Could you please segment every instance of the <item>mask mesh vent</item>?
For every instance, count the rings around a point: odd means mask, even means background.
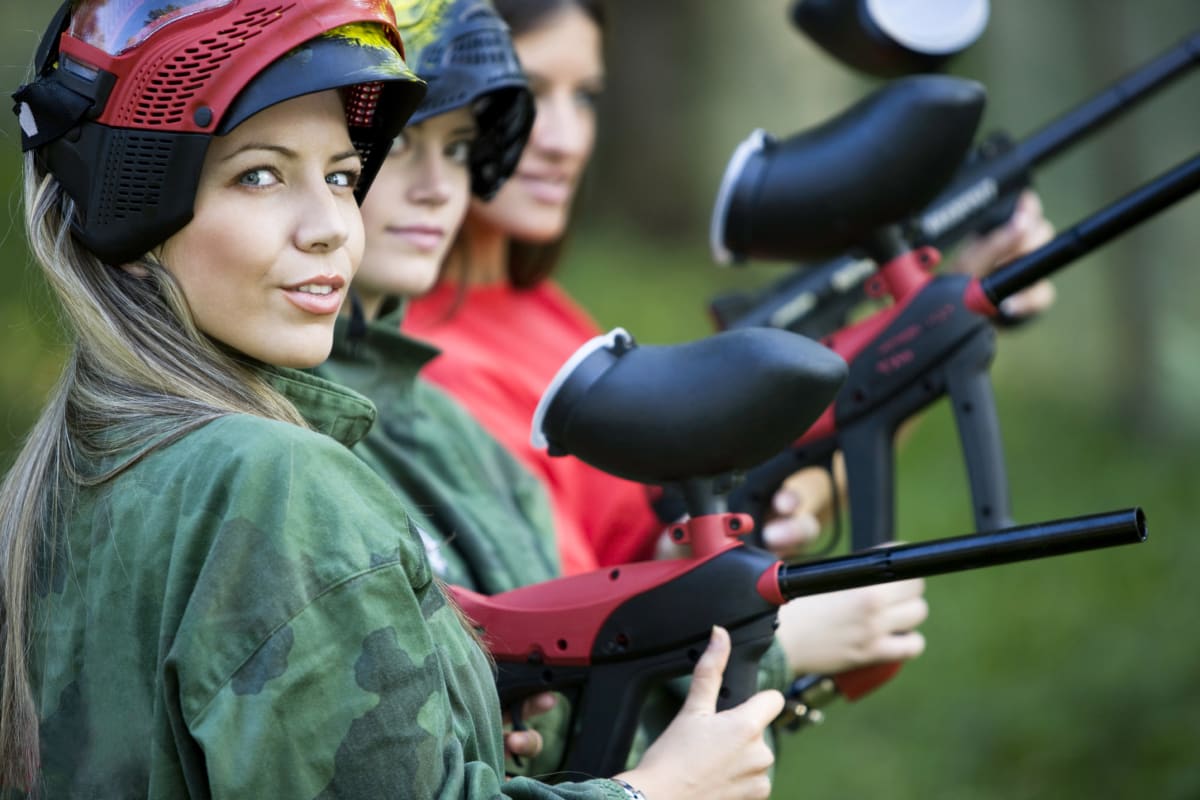
[[[100,182],[103,192],[95,212],[97,224],[112,224],[143,215],[160,204],[161,192],[174,149],[176,135],[134,131],[116,131],[105,158],[105,170]]]
[[[376,109],[384,87],[382,82],[371,82],[354,85],[347,93],[345,101],[347,121],[349,126],[367,128],[372,126]]]
[[[176,125],[183,121],[191,99],[203,89],[212,76],[237,52],[263,33],[270,25],[279,20],[291,5],[278,4],[249,10],[213,35],[200,40],[179,53],[139,71],[136,77],[136,104],[124,110],[116,122],[117,126],[148,127],[160,125]]]

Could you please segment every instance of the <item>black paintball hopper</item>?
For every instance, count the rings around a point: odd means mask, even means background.
[[[639,482],[659,484],[747,469],[774,455],[803,434],[830,404],[847,375],[847,366],[840,356],[814,341],[790,332],[766,328],[729,331],[690,343],[660,346],[637,346],[630,334],[619,328],[584,345],[561,369],[540,401],[533,423],[533,443],[556,455],[573,455],[604,471]]]
[[[795,27],[844,65],[880,78],[893,78],[916,73],[936,72],[943,68],[947,62],[974,43],[985,30],[989,15],[989,0],[797,0],[791,8],[791,19]]]
[[[714,259],[721,263],[748,258],[789,260],[829,258],[862,243],[871,233],[916,214],[932,201],[958,171],[970,148],[986,102],[986,92],[980,83],[945,76],[917,75],[892,82],[825,123],[781,141],[759,130],[737,148],[726,169],[712,217],[711,242]]]

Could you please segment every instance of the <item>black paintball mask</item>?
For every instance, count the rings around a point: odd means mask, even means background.
[[[409,120],[414,123],[463,107],[470,107],[479,131],[470,156],[471,188],[473,195],[489,200],[514,171],[531,130],[535,111],[533,98],[515,52],[508,27],[487,0],[429,0],[403,4],[394,2],[400,31],[411,64],[419,77],[428,83],[428,94]]]
[[[37,50],[34,80],[13,94],[25,152],[35,151],[41,166],[54,175],[77,206],[71,229],[78,240],[105,263],[117,265],[134,261],[180,230],[191,220],[199,177],[209,142],[269,106],[310,93],[341,89],[351,139],[363,158],[363,172],[356,193],[360,203],[393,140],[424,95],[424,85],[408,68],[388,0],[295,0],[287,4],[235,0],[68,0],[58,11]]]

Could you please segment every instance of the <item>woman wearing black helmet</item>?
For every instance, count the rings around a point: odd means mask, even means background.
[[[316,373],[366,394],[378,407],[380,420],[354,450],[404,496],[440,579],[490,594],[557,577],[561,573],[549,511],[539,484],[453,400],[417,376],[437,351],[398,332],[405,297],[429,289],[466,213],[470,196],[490,198],[514,169],[533,119],[533,103],[504,24],[485,0],[452,0],[422,9],[420,18],[397,9],[400,28],[413,69],[429,84],[428,94],[395,144],[362,208],[367,239],[363,264],[353,283],[358,319],[346,307],[338,324],[332,357]],[[547,753],[517,768],[534,775],[558,767],[564,738],[559,710],[535,720],[547,734]],[[672,760],[676,765],[694,761],[692,752]],[[528,748],[528,734],[510,734],[507,744],[521,737]],[[716,782],[688,768],[715,791]]]
[[[30,242],[68,317],[75,339],[64,376],[0,491],[4,632],[0,741],[0,786],[48,796],[195,797],[410,796],[625,796],[625,790],[607,781],[552,788],[527,780],[503,784],[499,713],[488,662],[440,591],[393,491],[344,448],[369,425],[374,409],[360,396],[291,368],[317,365],[328,354],[334,317],[361,255],[363,233],[357,203],[422,91],[402,60],[392,14],[379,0],[302,0],[268,7],[240,0],[74,0],[63,6],[38,53],[36,79],[15,94],[27,157],[26,210]],[[739,719],[718,715],[711,739]],[[712,697],[720,679],[708,657]]]

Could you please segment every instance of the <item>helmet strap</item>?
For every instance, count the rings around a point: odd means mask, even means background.
[[[27,152],[61,138],[87,118],[98,114],[106,103],[116,77],[102,70],[96,70],[60,57],[59,45],[62,35],[69,28],[71,0],[67,0],[59,9],[39,44],[35,58],[36,77],[32,83],[20,87],[12,96],[15,103],[13,109],[21,126],[23,151]]]

